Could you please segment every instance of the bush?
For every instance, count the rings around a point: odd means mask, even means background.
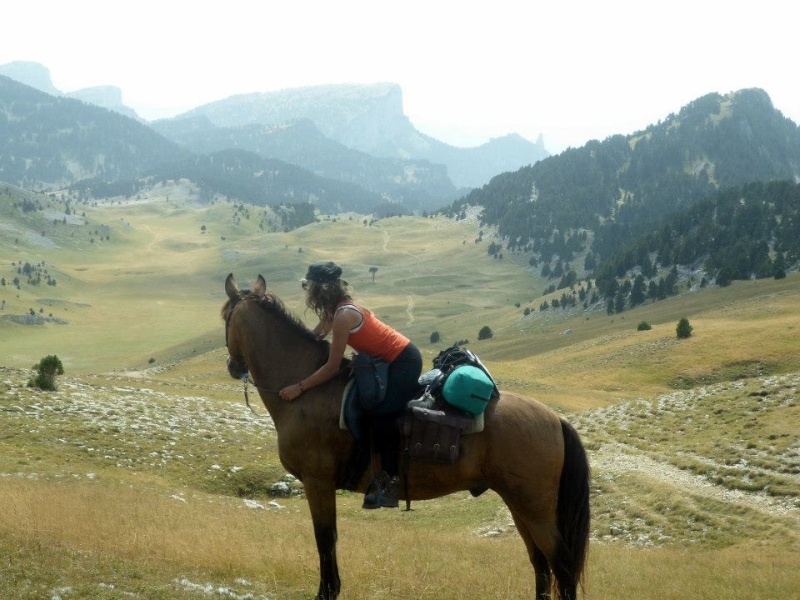
[[[641,321],[638,325],[637,327],[637,331],[644,331],[651,330],[652,328],[651,324],[649,322],[645,321]]]
[[[479,340],[489,339],[493,337],[493,333],[491,329],[487,326],[483,326],[479,332],[478,337]]]
[[[435,331],[431,333],[430,338],[430,343],[434,344],[440,341],[440,335],[438,331]]]
[[[64,373],[63,366],[59,358],[55,355],[48,355],[40,360],[39,364],[32,367],[37,370],[37,376],[33,379],[29,381],[29,387],[37,387],[42,390],[53,391],[57,389],[55,384],[56,376]]]
[[[685,339],[691,337],[693,328],[686,317],[680,319],[677,325],[676,329],[677,337],[680,339]]]

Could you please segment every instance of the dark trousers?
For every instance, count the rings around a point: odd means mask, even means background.
[[[410,343],[390,365],[385,399],[378,408],[368,411],[357,401],[348,404],[345,417],[349,428],[357,441],[353,461],[353,469],[356,475],[360,474],[369,462],[370,450],[370,432],[374,451],[381,456],[381,463],[383,468],[390,476],[399,475],[399,458],[400,434],[397,419],[404,413],[407,402],[417,395],[420,386],[418,382],[422,368],[422,357],[417,347]]]
[[[375,451],[380,454],[382,467],[390,476],[399,475],[399,457],[400,435],[397,419],[404,413],[407,402],[414,398],[420,388],[418,382],[422,368],[422,356],[417,347],[410,343],[396,359],[390,364],[386,399],[379,410],[371,412],[370,417]]]

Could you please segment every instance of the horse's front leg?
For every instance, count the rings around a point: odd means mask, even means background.
[[[336,555],[337,530],[336,525],[336,506],[335,485],[334,481],[321,481],[313,479],[304,482],[304,487],[312,518],[315,536],[320,563],[320,581],[317,600],[334,600],[339,596],[341,586]]]

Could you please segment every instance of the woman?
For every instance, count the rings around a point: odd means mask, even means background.
[[[383,470],[368,487],[363,508],[397,507],[399,487],[399,434],[396,421],[418,389],[418,381],[422,368],[422,358],[418,349],[408,338],[376,318],[371,312],[354,302],[348,291],[348,283],[341,279],[342,268],[334,262],[318,262],[309,266],[302,286],[306,291],[306,305],[314,311],[320,319],[313,331],[321,339],[332,333],[331,346],[327,362],[316,371],[297,383],[285,387],[278,393],[283,400],[294,401],[305,391],[329,380],[339,371],[347,344],[358,352],[381,358],[390,363],[386,396],[380,407],[369,414],[376,451],[380,453]],[[367,450],[362,447],[362,457]]]

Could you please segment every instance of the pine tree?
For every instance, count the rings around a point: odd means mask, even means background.
[[[693,328],[686,317],[682,317],[679,321],[676,328],[676,334],[679,339],[685,339],[691,337]]]

